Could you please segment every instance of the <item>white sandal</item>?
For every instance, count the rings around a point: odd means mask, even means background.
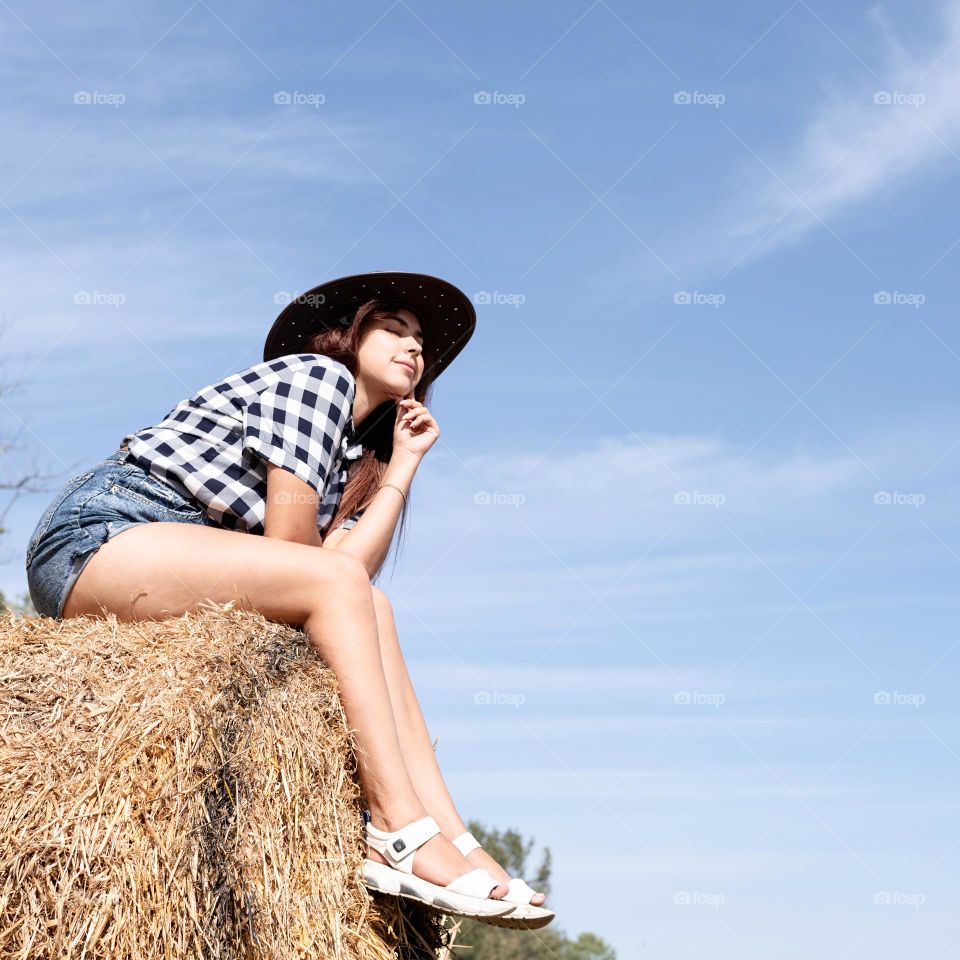
[[[409,898],[445,913],[487,921],[513,912],[517,907],[516,903],[489,898],[489,893],[499,884],[486,869],[478,868],[459,876],[444,887],[416,876],[412,872],[414,857],[417,849],[441,831],[435,820],[430,815],[417,820],[396,831],[390,832],[373,827],[368,812],[364,811],[367,842],[387,859],[388,864],[365,858],[361,867],[366,887],[376,891]]]
[[[530,900],[536,892],[522,878],[512,878],[507,882],[508,892],[502,899],[517,905],[515,910],[508,914],[486,921],[497,926],[524,929],[535,929],[546,925],[554,919],[555,913],[547,908],[530,904]],[[473,850],[482,846],[468,830],[451,841],[465,857]]]

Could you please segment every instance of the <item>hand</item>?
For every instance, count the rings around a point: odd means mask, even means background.
[[[403,450],[422,457],[438,438],[440,433],[438,424],[425,406],[415,399],[412,390],[405,397],[397,399],[397,417],[394,428],[393,441],[393,451]]]

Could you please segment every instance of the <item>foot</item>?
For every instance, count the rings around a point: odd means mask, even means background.
[[[499,882],[505,884],[512,878],[481,846],[471,851],[466,858],[473,868],[481,867],[485,869]],[[539,891],[530,899],[530,904],[534,906],[542,906],[545,900],[545,895]]]
[[[415,876],[444,887],[457,878],[477,868],[478,865],[462,855],[447,837],[439,832],[415,851],[412,868]],[[502,881],[486,895],[491,899],[501,899],[508,891],[506,883]],[[388,863],[385,857],[367,843],[367,857],[375,862]],[[500,869],[495,879],[499,881],[509,879]]]

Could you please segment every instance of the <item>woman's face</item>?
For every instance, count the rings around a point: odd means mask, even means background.
[[[402,308],[387,316],[371,320],[361,337],[358,350],[359,368],[367,383],[367,389],[372,393],[381,393],[384,398],[399,400],[407,396],[422,377],[424,369],[423,350],[423,336],[419,321],[411,311]]]

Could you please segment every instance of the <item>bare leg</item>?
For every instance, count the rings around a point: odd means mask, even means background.
[[[64,607],[64,618],[80,615],[102,616],[105,609],[125,621],[165,618],[195,611],[202,598],[221,603],[237,598],[274,621],[302,627],[337,677],[347,720],[353,732],[363,786],[375,826],[391,831],[427,814],[410,778],[401,751],[380,653],[377,622],[368,575],[359,560],[346,553],[206,526],[172,522],[150,522],[126,529],[102,545],[86,565]],[[414,874],[443,886],[475,867],[441,833],[422,846],[414,860]],[[500,898],[507,890],[501,883],[490,895]]]
[[[379,633],[381,656],[401,749],[416,792],[426,809],[437,822],[445,836],[452,840],[467,829],[456,808],[439,768],[428,729],[403,656],[391,604],[386,594],[379,587],[371,586]],[[505,883],[511,876],[488,854],[481,849],[470,852],[468,859],[474,866],[486,868],[497,880]],[[544,894],[539,892],[530,902],[539,907],[544,901]]]

